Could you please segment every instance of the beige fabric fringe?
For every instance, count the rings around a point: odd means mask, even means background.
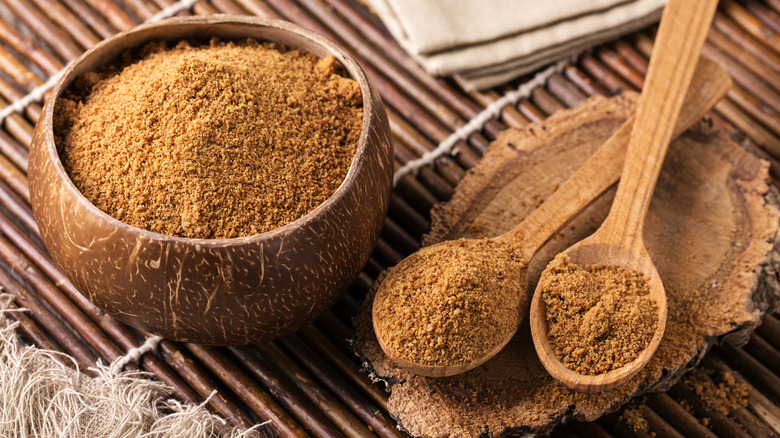
[[[15,334],[18,323],[8,320],[7,312],[21,310],[8,308],[13,296],[0,293],[0,437],[44,437],[83,438],[87,437],[180,438],[205,437],[212,438],[247,438],[255,436],[257,427],[244,431],[228,427],[224,420],[208,411],[204,405],[194,406],[184,405],[170,398],[172,390],[162,383],[145,377],[145,373],[125,372],[113,375],[108,366],[98,364],[95,368],[99,378],[89,377],[55,359],[55,356],[75,364],[72,358],[62,353],[22,345]]]

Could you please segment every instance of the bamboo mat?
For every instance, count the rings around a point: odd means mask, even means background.
[[[652,46],[653,29],[647,29],[582,55],[516,105],[503,111],[501,117],[455,145],[454,153],[400,180],[392,196],[389,215],[375,251],[361,275],[335,307],[315,323],[290,336],[266,344],[239,348],[220,348],[163,341],[155,353],[145,354],[137,366],[175,389],[176,398],[198,404],[216,388],[219,393],[208,402],[213,410],[234,424],[247,426],[270,419],[272,423],[263,431],[269,436],[403,436],[386,410],[387,394],[359,371],[359,363],[347,340],[351,334],[350,321],[376,274],[419,248],[421,235],[428,230],[430,207],[451,197],[456,184],[501,130],[539,121],[594,94],[611,95],[640,87]],[[422,155],[522,81],[483,93],[466,94],[450,82],[429,76],[400,49],[377,20],[355,0],[208,0],[184,3],[167,0],[0,0],[0,110],[44,84],[70,61],[103,38],[133,26],[176,4],[183,7],[182,15],[219,13],[248,14],[283,18],[315,30],[341,43],[356,55],[387,104],[392,129],[397,167]],[[40,241],[31,213],[26,179],[27,151],[34,125],[40,115],[41,102],[34,100],[3,121],[0,140],[0,286],[17,297],[16,306],[32,309],[28,314],[10,313],[20,321],[22,338],[43,348],[68,352],[83,370],[101,359],[109,363],[149,337],[102,314],[78,293],[51,261]],[[753,144],[770,161],[775,185],[780,172],[780,0],[722,0],[704,53],[728,69],[736,84],[710,115],[717,125],[744,141]],[[733,371],[738,380],[752,385],[748,407],[729,417],[710,411],[686,385],[678,384],[668,393],[647,396],[638,407],[656,436],[769,436],[780,433],[780,322],[776,316],[769,316],[743,349],[720,347],[709,353],[702,366],[715,371]],[[553,430],[552,437],[651,435],[631,430],[616,412],[594,423],[570,422]],[[696,418],[709,418],[709,430]],[[680,406],[691,405],[695,417]]]

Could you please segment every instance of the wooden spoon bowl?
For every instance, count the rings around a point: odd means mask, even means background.
[[[500,351],[513,337],[528,307],[527,278],[527,257],[502,238],[490,239],[463,239],[443,242],[424,248],[408,257],[391,270],[378,289],[372,307],[374,329],[380,346],[396,364],[416,374],[432,377],[445,377],[463,373],[484,363]],[[460,289],[465,284],[470,289],[465,300],[458,305],[463,310],[457,317],[452,302],[458,302]],[[421,359],[415,362],[398,353],[396,348],[403,349],[412,345],[418,346],[414,356]],[[419,334],[427,331],[426,339],[444,339],[444,345],[433,346],[427,341],[420,343]],[[452,354],[447,364],[442,361],[444,354]],[[480,321],[459,318],[467,314]],[[426,279],[420,282],[421,270]],[[402,308],[401,316],[393,312]],[[475,309],[483,313],[472,314]]]
[[[367,260],[379,235],[389,203],[393,166],[389,129],[383,104],[361,68],[345,50],[320,35],[286,22],[249,16],[218,16],[175,18],[141,26],[108,39],[86,52],[65,71],[47,101],[32,141],[29,164],[29,181],[33,211],[43,240],[52,257],[74,285],[94,304],[123,322],[167,338],[207,344],[247,344],[269,340],[291,332],[322,314],[354,280]],[[294,222],[262,234],[230,239],[191,239],[158,234],[117,221],[90,203],[77,189],[62,166],[53,134],[53,115],[58,96],[79,75],[110,63],[126,50],[140,47],[152,40],[206,42],[214,36],[224,41],[251,38],[291,46],[321,57],[332,54],[351,77],[359,83],[362,93],[364,114],[357,150],[344,181],[327,200]]]
[[[634,375],[647,364],[657,348],[665,329],[667,308],[665,292],[660,278],[644,246],[642,233],[645,218],[685,95],[694,75],[697,61],[717,6],[717,0],[703,0],[692,2],[685,0],[670,0],[665,7],[638,107],[635,124],[632,129],[619,185],[608,216],[596,233],[565,251],[575,264],[619,267],[644,273],[650,281],[651,298],[655,298],[659,314],[655,333],[647,347],[632,362],[609,372],[594,376],[580,374],[565,367],[550,348],[541,288],[537,286],[532,302],[530,318],[534,343],[542,363],[551,375],[563,384],[571,388],[589,392],[605,391],[618,385]],[[599,345],[582,345],[581,347],[599,350]],[[542,274],[543,279],[549,273],[546,269]]]
[[[546,310],[541,292],[534,293],[530,306],[530,313],[535,316],[530,319],[530,327],[536,350],[543,365],[553,378],[566,384],[570,388],[585,392],[599,392],[619,385],[632,377],[648,362],[655,352],[663,337],[668,312],[667,299],[663,283],[653,263],[644,250],[638,251],[599,242],[588,242],[584,241],[567,249],[563,254],[568,255],[572,263],[580,265],[590,264],[597,258],[601,266],[617,266],[642,273],[646,276],[650,290],[649,296],[657,305],[657,329],[646,348],[631,362],[620,368],[598,375],[584,375],[568,369],[557,357],[547,335]]]

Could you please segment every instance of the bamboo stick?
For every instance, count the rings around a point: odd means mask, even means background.
[[[54,313],[50,311],[47,307],[38,297],[31,293],[9,274],[5,268],[0,268],[0,284],[5,292],[12,294],[16,298],[16,302],[23,307],[30,309],[31,313],[29,317],[44,326],[57,343],[71,356],[82,371],[90,373],[89,368],[94,366],[98,359],[97,355],[85,344],[83,339],[79,337],[65,327]],[[41,344],[50,349],[61,351],[49,342],[40,340]],[[15,312],[10,315],[15,316]],[[44,335],[42,339],[47,339]]]
[[[307,431],[317,436],[334,436],[340,433],[332,423],[312,404],[306,398],[299,390],[278,367],[266,359],[255,349],[251,347],[230,347],[229,350],[237,361],[243,364],[256,380],[261,382],[268,391],[275,396],[281,406],[293,415]]]
[[[383,437],[398,437],[402,436],[395,427],[395,423],[384,413],[375,406],[371,401],[348,385],[344,379],[332,368],[321,360],[319,356],[296,335],[290,335],[278,340],[279,345],[293,356],[312,373],[316,373],[317,378],[332,392],[337,396],[340,401],[350,408],[354,414],[372,428],[379,435]]]
[[[99,42],[100,38],[92,30],[87,27],[65,7],[59,1],[53,0],[34,0],[36,5],[50,20],[68,33],[73,39],[77,43],[84,49],[90,48]]]
[[[736,22],[749,33],[753,36],[759,39],[777,52],[780,52],[780,36],[770,28],[764,24],[746,10],[739,4],[732,0],[722,0],[718,8],[722,11]]]
[[[399,180],[396,190],[410,201],[410,205],[415,206],[417,210],[425,214],[429,214],[430,210],[439,202],[437,198],[411,174],[408,174]]]
[[[383,266],[393,266],[402,260],[403,256],[396,250],[390,245],[380,238],[377,241],[376,245],[372,254],[374,258],[381,262]]]
[[[348,289],[348,293],[341,296],[338,303],[338,307],[333,309],[334,314],[339,315],[344,323],[351,325],[352,320],[361,308],[361,304],[365,299],[367,293],[372,287],[374,283],[373,279],[369,277],[363,277],[356,281],[356,285]]]
[[[325,416],[345,435],[349,437],[365,437],[372,436],[372,432],[352,413],[342,404],[337,401],[335,397],[318,383],[308,372],[304,371],[299,362],[292,359],[274,343],[264,343],[256,346],[267,359],[282,368],[297,386],[320,411]]]
[[[80,312],[75,307],[37,268],[32,265],[28,258],[16,251],[15,247],[4,237],[0,237],[0,257],[10,266],[14,273],[26,281],[70,324],[75,327],[86,340],[97,349],[100,354],[110,362],[122,354],[121,350],[101,331]]]
[[[449,184],[447,180],[438,175],[431,166],[426,166],[418,169],[418,179],[424,186],[428,188],[432,195],[436,197],[437,201],[442,202],[450,200],[454,194],[453,186]]]
[[[736,106],[732,100],[728,97],[723,99],[714,106],[715,112],[728,120],[754,141],[758,145],[774,155],[774,151],[780,150],[780,140],[757,122],[746,114]]]
[[[145,21],[155,14],[160,12],[160,8],[156,5],[142,0],[124,0],[126,7],[130,9],[136,16]]]
[[[39,37],[46,41],[64,60],[69,61],[74,59],[80,55],[83,50],[70,37],[47,18],[36,8],[31,3],[21,0],[6,0],[6,4],[9,8],[18,18],[26,23],[31,29],[35,29]]]
[[[745,89],[750,91],[758,99],[770,106],[776,111],[780,110],[780,92],[774,87],[767,84],[763,79],[776,80],[775,84],[780,84],[780,74],[767,69],[761,72],[762,75],[767,75],[767,77],[760,77],[749,70],[743,65],[724,53],[710,45],[705,45],[702,52],[702,55],[716,62],[727,71],[734,81]]]
[[[649,63],[649,56],[647,57],[641,53],[641,51],[636,48],[627,41],[625,40],[617,40],[611,45],[616,52],[630,65],[633,70],[643,76],[646,74]]]
[[[763,23],[772,29],[776,33],[780,33],[780,15],[776,12],[770,9],[764,5],[754,0],[747,0],[744,4],[747,10]]]
[[[532,100],[541,110],[545,112],[547,116],[551,115],[556,112],[567,107],[559,101],[544,88],[537,88],[532,93]]]
[[[252,14],[263,17],[268,18],[279,18],[281,15],[269,5],[263,2],[255,0],[236,0],[242,7]]]
[[[521,128],[532,122],[524,116],[513,106],[508,106],[501,110],[502,112],[501,120],[509,126],[516,128]],[[483,106],[487,106],[496,101],[501,97],[495,90],[488,90],[481,92],[471,92],[470,95]]]
[[[4,147],[2,151],[16,166],[26,173],[27,166],[28,148],[21,145],[29,145],[32,139],[33,132],[33,128],[21,114],[13,114],[5,119],[4,124],[5,131],[2,133],[7,133],[14,139],[6,145],[9,147]],[[7,108],[7,103],[4,99],[0,98],[0,108]]]
[[[118,5],[112,1],[108,0],[86,0],[89,5],[102,15],[102,17],[116,29],[119,31],[127,30],[136,25],[137,21],[132,18]]]
[[[644,81],[643,74],[636,71],[632,66],[625,62],[623,58],[615,51],[607,47],[602,47],[595,50],[594,55],[621,77],[624,80],[631,85],[632,89],[636,90],[640,90]]]
[[[65,66],[58,58],[42,48],[39,44],[23,37],[16,29],[9,25],[4,21],[0,20],[0,41],[6,44],[17,52],[23,54],[32,62],[43,70],[46,74],[53,75]]]
[[[309,435],[286,412],[282,407],[278,405],[270,395],[262,389],[231,361],[226,358],[218,348],[194,344],[184,344],[185,347],[207,367],[245,403],[256,413],[260,416],[261,420],[271,420],[269,427],[274,430],[282,436],[297,437],[305,437]]]
[[[669,390],[669,394],[675,398],[683,400],[692,408],[695,415],[700,418],[706,418],[710,423],[710,427],[718,436],[743,437],[748,438],[750,436],[742,429],[735,422],[719,412],[709,408],[697,397],[695,393],[686,386],[678,383]]]
[[[780,13],[780,0],[767,0],[766,3],[776,12]]]
[[[443,178],[450,188],[454,188],[465,175],[466,171],[456,163],[448,156],[442,156],[434,160],[433,169],[440,178]],[[449,199],[451,195],[446,198]]]
[[[409,234],[406,230],[397,223],[392,217],[388,216],[385,220],[384,225],[381,232],[384,239],[387,241],[403,255],[408,255],[420,249],[420,242]]]
[[[648,430],[635,430],[630,426],[620,421],[619,420],[619,415],[615,413],[609,414],[599,419],[599,424],[603,426],[611,432],[614,436],[636,438],[652,438],[651,432]]]
[[[373,256],[370,256],[365,266],[363,271],[372,278],[375,278],[388,267],[384,265]]]
[[[589,423],[577,421],[571,421],[567,423],[568,427],[578,434],[583,437],[594,438],[611,438],[612,436],[597,422],[591,422]]]
[[[664,393],[655,393],[647,396],[646,401],[647,405],[664,418],[669,424],[673,426],[686,437],[713,438],[717,438],[717,436],[699,422],[694,416],[679,405],[676,400]]]
[[[751,333],[749,342],[742,348],[769,369],[776,375],[780,375],[780,353],[771,344],[755,333]]]
[[[713,27],[709,33],[707,46],[715,50],[723,56],[727,56],[731,58],[738,64],[743,66],[751,72],[765,80],[776,89],[779,85],[776,81],[780,76],[780,59],[777,65],[773,67],[766,59],[762,59],[749,51],[745,50],[738,44]]]
[[[756,387],[776,400],[780,398],[780,378],[767,369],[765,366],[742,350],[727,346],[715,347],[721,356],[726,358],[728,362],[748,380],[754,382]]]
[[[204,370],[202,366],[193,359],[189,353],[180,348],[172,341],[164,340],[159,344],[159,352],[166,362],[195,392],[194,400],[202,400],[211,395],[216,386],[214,379]],[[255,423],[237,404],[230,391],[221,389],[209,399],[209,405],[232,425],[246,428],[250,427]]]
[[[6,130],[0,132],[0,152],[12,162],[15,168],[21,173],[26,173],[28,161],[28,150],[20,144],[19,140],[23,142],[29,141],[29,133],[20,124],[24,122],[18,113],[9,117],[6,121],[5,126]],[[0,105],[1,108],[5,105]]]
[[[109,37],[118,32],[117,29],[111,26],[105,19],[105,18],[96,13],[87,3],[82,0],[60,0],[82,20],[99,36],[104,39]]]
[[[581,91],[578,87],[564,76],[560,74],[554,74],[548,82],[549,92],[563,103],[567,107],[572,108],[578,106],[580,102],[584,101],[588,96]]]
[[[758,326],[756,330],[758,334],[762,336],[763,338],[777,349],[780,349],[780,321],[774,316],[770,314],[766,314],[762,320],[762,324]]]
[[[648,424],[649,429],[656,437],[685,438],[682,434],[674,428],[655,412],[645,404],[641,404],[640,407],[642,413]]]
[[[360,373],[360,364],[355,360],[350,360],[340,351],[336,347],[324,334],[311,325],[303,328],[299,331],[299,335],[324,358],[341,373],[342,376],[346,376],[350,383],[361,390],[365,394],[384,411],[387,411],[387,400],[389,395],[367,379],[365,374]]]
[[[18,306],[16,297],[15,296],[6,300],[9,302],[4,303],[6,311],[4,313],[5,317],[18,323],[17,328],[25,342],[29,342],[39,348],[52,351],[61,351],[62,347],[49,338],[49,337],[37,324],[29,315],[29,309]],[[4,270],[0,270],[0,285],[4,286],[11,283],[9,280],[14,281],[9,277],[3,276]],[[73,366],[72,362],[65,361],[61,355],[51,355],[54,359],[61,363]]]
[[[10,102],[16,101],[24,96],[15,86],[0,76],[0,95]],[[27,106],[21,114],[27,117],[32,124],[36,123],[39,118],[42,109],[40,105],[36,103]]]
[[[702,365],[717,371],[732,374],[738,383],[749,386],[750,390],[748,396],[748,408],[767,425],[774,430],[775,433],[780,434],[780,408],[754,387],[739,373],[731,369],[721,357],[713,352],[703,358]]]
[[[351,343],[354,339],[354,332],[351,325],[352,318],[360,309],[359,305],[349,309],[343,309],[351,303],[358,303],[348,294],[344,294],[332,309],[325,313],[313,323],[317,327],[329,335],[329,340],[336,345],[343,355],[350,358],[352,363],[359,366],[363,363],[356,353]],[[374,400],[381,406],[386,402],[387,397],[387,393],[380,391],[384,396]],[[361,381],[360,386],[368,382],[364,375]],[[376,385],[370,384],[370,387],[376,387]]]
[[[391,194],[389,206],[389,215],[406,229],[410,235],[419,241],[420,237],[430,229],[430,223],[428,219],[411,206],[406,199],[395,192]]]
[[[516,107],[520,113],[534,123],[539,123],[546,119],[547,115],[539,108],[532,102],[527,99],[521,99],[518,103]]]
[[[387,108],[387,112],[390,123],[391,131],[394,136],[394,151],[397,158],[403,164],[412,159],[418,158],[436,147],[425,136],[404,120],[403,116],[391,108]],[[462,148],[457,147],[454,149],[455,157],[443,156],[439,158],[448,165],[455,168],[454,173],[463,173],[465,166],[469,166],[471,162],[467,161],[470,157],[467,153],[461,154]]]
[[[361,272],[353,283],[348,289],[348,293],[351,294],[354,300],[360,300],[364,299],[367,294],[371,289],[374,281],[373,277],[368,276],[365,272]],[[356,312],[352,312],[347,315],[349,319]],[[344,299],[350,295],[344,295],[340,298]],[[356,308],[360,306],[355,306]]]
[[[581,89],[585,93],[590,96],[599,95],[604,96],[608,95],[607,91],[600,85],[581,71],[581,70],[574,66],[569,66],[564,71],[565,76]]]
[[[606,90],[609,95],[619,94],[626,90],[631,90],[632,88],[629,84],[622,79],[619,78],[612,72],[600,61],[591,55],[587,54],[580,58],[580,64],[584,71],[601,83],[602,87]]]
[[[745,408],[739,408],[730,414],[751,437],[764,438],[769,438],[775,436],[772,431],[749,411]]]
[[[35,73],[30,70],[19,60],[12,54],[2,46],[0,46],[0,69],[7,74],[8,77],[22,88],[29,91],[42,84],[44,81],[38,77]]]
[[[713,30],[721,33],[743,50],[755,56],[764,63],[770,66],[775,70],[780,70],[780,54],[763,43],[762,39],[753,36],[735,22],[727,15],[721,12],[717,12],[713,24]]]
[[[759,122],[776,136],[780,135],[780,126],[777,125],[780,121],[780,112],[773,109],[769,108],[740,86],[735,83],[728,92],[728,97],[749,115]],[[777,156],[780,151],[772,150],[773,155]]]
[[[756,418],[745,408],[740,407],[728,413],[728,416],[741,426],[750,436],[757,437],[767,437],[771,435],[771,431]],[[715,384],[707,374],[697,376],[697,379],[701,379],[711,385]],[[706,406],[707,404],[707,400],[702,400]]]
[[[0,154],[0,179],[4,181],[29,204],[30,200],[29,189],[27,185],[26,175],[16,167],[4,156]]]

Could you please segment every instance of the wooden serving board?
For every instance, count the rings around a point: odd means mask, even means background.
[[[355,321],[356,345],[372,378],[386,382],[391,391],[388,409],[406,431],[417,436],[498,436],[510,433],[548,431],[566,415],[589,421],[611,412],[641,393],[668,389],[685,372],[697,364],[709,347],[717,343],[744,344],[766,310],[778,300],[778,194],[767,185],[769,165],[704,121],[687,132],[670,147],[647,218],[644,233],[646,244],[666,287],[669,300],[669,318],[665,336],[651,363],[637,376],[619,388],[600,394],[577,393],[562,387],[543,370],[533,347],[527,320],[504,351],[476,370],[452,378],[434,379],[413,375],[396,367],[381,352],[372,331],[370,306],[373,294],[369,295]],[[427,245],[459,237],[487,237],[502,234],[524,218],[574,172],[632,113],[638,95],[629,93],[610,99],[593,97],[575,109],[560,111],[543,123],[520,130],[508,130],[499,136],[481,162],[460,182],[451,201],[434,209],[432,229],[423,242]],[[592,233],[605,217],[614,193],[613,188],[587,208],[542,249],[529,266],[532,291],[540,272],[555,254]]]

